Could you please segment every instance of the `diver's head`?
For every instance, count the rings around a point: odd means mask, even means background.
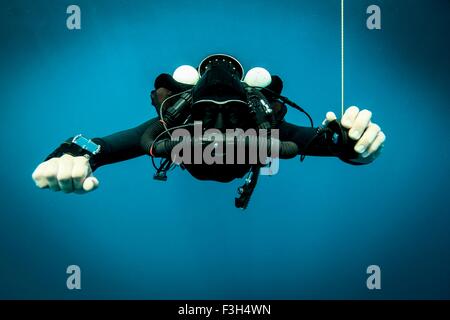
[[[200,77],[192,91],[192,116],[194,120],[202,121],[204,129],[213,128],[221,130],[226,129],[247,127],[249,118],[246,92],[241,81],[243,76],[243,69],[241,65],[235,58],[225,55],[214,55],[206,58],[201,62],[198,68]]]
[[[180,83],[191,87],[192,101],[191,115],[193,121],[203,121],[203,129],[215,128],[220,130],[241,128],[246,129],[253,126],[248,104],[246,87],[255,87],[260,88],[268,86],[271,82],[271,76],[269,72],[263,68],[253,68],[244,76],[244,69],[240,62],[235,58],[229,55],[223,54],[215,54],[209,56],[202,60],[197,69],[193,67],[185,65],[178,67],[173,74],[173,79]]]

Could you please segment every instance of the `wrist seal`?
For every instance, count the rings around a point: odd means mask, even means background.
[[[74,137],[69,139],[64,142],[49,155],[47,157],[45,160],[46,161],[52,158],[59,157],[65,154],[68,154],[74,156],[85,156],[90,161],[91,167],[95,167],[94,162],[95,156],[100,153],[101,149],[101,145],[96,143],[90,139],[86,138],[81,134],[79,134]]]

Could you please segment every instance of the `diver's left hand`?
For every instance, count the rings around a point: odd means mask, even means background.
[[[359,107],[353,106],[346,110],[341,120],[341,125],[349,130],[349,137],[357,142],[355,145],[354,149],[360,156],[360,158],[366,158],[372,155],[374,157],[378,156],[386,138],[385,134],[381,130],[380,126],[371,122],[372,112],[365,109],[360,111]],[[326,118],[323,123],[325,125],[329,122],[337,119],[336,115],[331,111],[326,114]]]

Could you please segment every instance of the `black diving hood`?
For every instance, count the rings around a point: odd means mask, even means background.
[[[247,96],[242,82],[241,82],[244,70],[238,61],[231,56],[223,55],[213,55],[203,60],[199,67],[200,79],[194,87],[192,91],[192,96],[193,108],[196,103],[209,102],[219,104],[224,104],[228,102],[234,102],[247,103]]]

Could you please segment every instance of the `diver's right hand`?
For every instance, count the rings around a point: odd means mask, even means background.
[[[48,188],[54,191],[62,191],[66,193],[74,192],[75,193],[86,193],[94,190],[99,186],[99,181],[92,174],[92,170],[90,166],[89,161],[86,157],[82,156],[75,157],[65,153],[64,156],[52,158],[40,164],[33,172],[32,177],[38,188]]]

